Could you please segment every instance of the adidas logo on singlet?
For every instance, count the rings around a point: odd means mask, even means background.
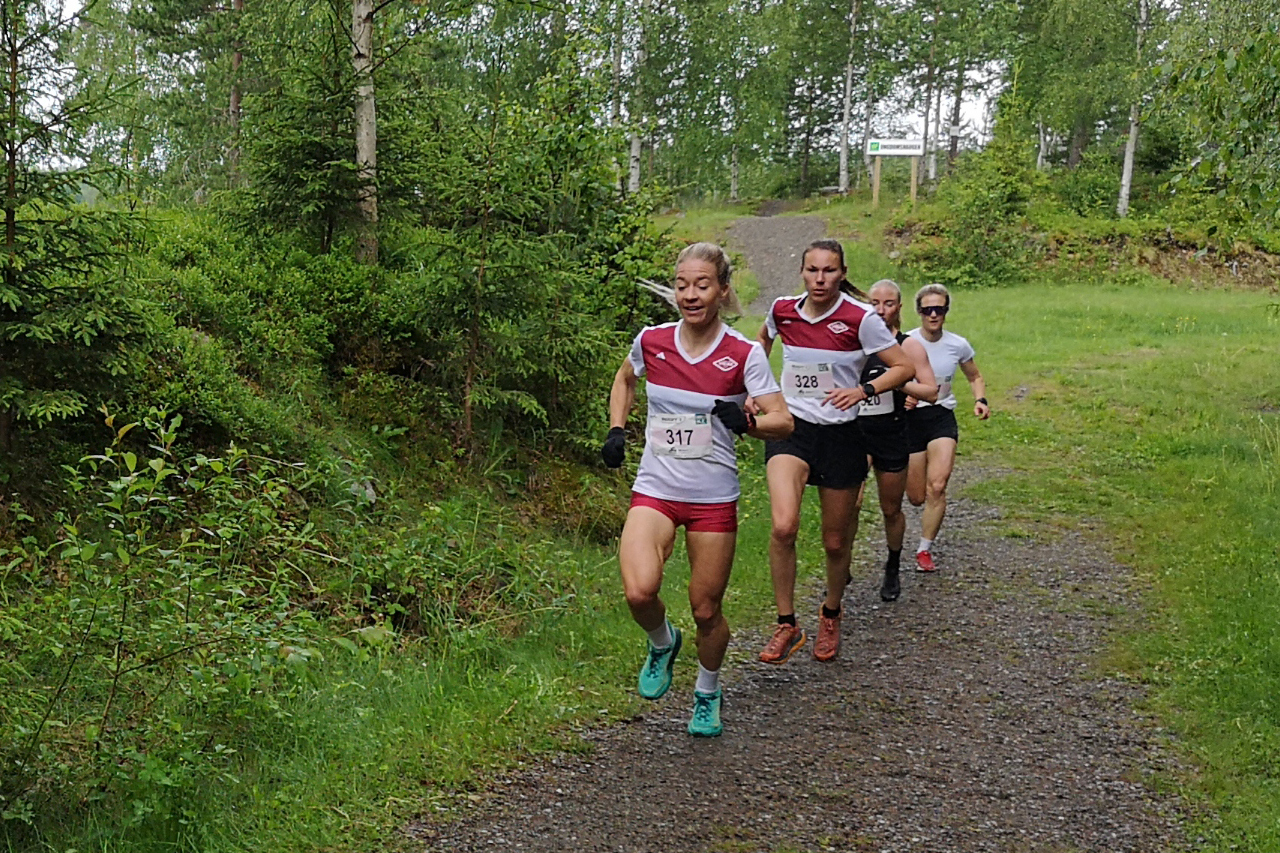
[[[725,372],[732,370],[738,366],[738,362],[729,356],[726,356],[714,362],[713,361],[714,366]]]

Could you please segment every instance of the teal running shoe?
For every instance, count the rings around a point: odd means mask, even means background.
[[[710,694],[695,691],[694,711],[688,725],[688,734],[700,737],[715,737],[721,735],[723,728],[721,721],[721,705],[722,693],[719,689]]]
[[[671,645],[662,649],[658,649],[649,644],[647,656],[638,678],[638,692],[644,698],[654,700],[661,698],[671,686],[674,663],[682,644],[682,634],[678,628],[670,627],[674,639]]]

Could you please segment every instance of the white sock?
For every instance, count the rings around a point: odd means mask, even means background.
[[[698,670],[698,674],[695,686],[695,691],[704,694],[714,694],[719,688],[719,670],[712,671],[705,668],[699,663]]]
[[[674,643],[674,638],[670,624],[665,618],[659,628],[647,632],[650,642],[655,649],[664,649],[670,646]]]
[[[922,537],[917,549],[917,553],[930,551],[933,539],[927,539]]]

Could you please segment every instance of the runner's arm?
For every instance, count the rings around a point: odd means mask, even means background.
[[[915,367],[915,378],[903,385],[903,391],[916,400],[922,400],[932,403],[936,402],[938,390],[938,386],[926,351],[919,341],[913,338],[908,338],[901,346],[912,362]]]
[[[780,391],[752,398],[759,412],[755,416],[755,426],[747,433],[753,437],[763,439],[784,439],[790,436],[794,428],[794,420],[786,404],[784,396]]]
[[[635,400],[638,379],[630,359],[625,359],[617,372],[610,392],[609,405],[610,427],[625,427],[630,412]]]
[[[990,407],[986,400],[986,391],[985,382],[974,360],[970,360],[960,363],[959,367],[964,374],[972,389],[975,398],[974,413],[977,418],[984,420],[990,416]]]
[[[763,349],[766,356],[770,355],[774,338],[769,335],[768,324],[764,323],[761,327],[756,339]]]
[[[915,367],[900,345],[896,343],[876,353],[888,369],[871,383],[876,395],[904,384],[915,376]],[[828,392],[822,401],[823,405],[830,404],[843,411],[848,409],[869,397],[859,386],[854,388],[836,388]]]

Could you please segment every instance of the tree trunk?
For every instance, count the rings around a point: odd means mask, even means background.
[[[804,131],[800,183],[801,194],[807,196],[809,192],[809,174],[813,132],[812,121],[813,106],[815,98],[813,86],[807,82],[804,121]]]
[[[849,47],[845,70],[844,93],[839,155],[839,193],[847,195],[849,191],[849,144],[852,116],[853,72],[853,66],[856,47],[856,33],[862,0],[851,0]]]
[[[1038,149],[1036,165],[1037,171],[1048,171],[1048,166],[1047,157],[1049,152],[1051,141],[1051,133],[1043,122],[1037,122],[1038,140]]]
[[[12,133],[4,135],[0,142],[3,147],[5,172],[4,201],[5,231],[4,279],[6,287],[12,292],[17,290],[16,225],[16,214],[18,206],[17,177],[19,164],[17,135],[20,85],[19,72],[19,46],[8,3],[4,2],[1,11],[0,28],[8,61],[6,78],[7,118]],[[0,407],[0,449],[9,454],[13,447],[13,426],[17,413],[16,406]],[[0,359],[0,377],[7,371],[4,360]]]
[[[940,3],[935,3],[926,76],[926,90],[923,114],[923,141],[926,153],[929,147],[930,131],[930,115],[937,73],[936,62],[937,35],[939,26],[940,8]],[[922,177],[919,173],[920,162],[916,160],[917,175],[918,179]]]
[[[1082,160],[1084,152],[1090,140],[1092,127],[1090,121],[1086,118],[1080,117],[1073,128],[1067,162],[1067,166],[1072,169],[1076,168]]]
[[[927,160],[928,164],[928,177],[930,182],[936,181],[937,175],[937,150],[939,146],[941,131],[942,87],[941,73],[939,70],[935,88],[936,92],[934,102],[934,133],[933,144],[929,147]]]
[[[231,89],[229,101],[229,122],[232,136],[229,157],[231,173],[233,183],[239,184],[241,108],[242,93],[240,74],[243,58],[241,47],[240,28],[243,20],[244,0],[233,0],[232,9],[235,15],[234,27],[236,33],[233,44]]]
[[[613,39],[611,49],[611,93],[609,123],[610,130],[617,130],[621,125],[623,40],[625,13],[625,6],[623,0],[615,2]],[[612,159],[614,174],[614,184],[621,192],[623,188],[622,177],[622,166],[616,154]]]
[[[18,125],[20,85],[19,72],[19,51],[7,3],[4,8],[3,30],[8,62],[6,86],[8,124],[13,130],[12,135],[6,133],[2,142],[5,158],[5,258],[4,273],[6,286],[11,290],[16,290],[17,263],[16,254],[16,214],[18,206],[17,178],[18,168],[18,143],[16,138]]]
[[[739,199],[739,186],[740,174],[739,151],[738,145],[736,143],[732,146],[731,155],[731,180],[729,202],[737,202]]]
[[[378,263],[377,211],[377,129],[374,81],[372,77],[373,56],[374,0],[353,0],[353,64],[356,77],[355,104],[355,125],[356,161],[360,185],[357,201],[363,220],[357,240],[356,261],[366,264]]]
[[[642,147],[641,126],[643,122],[643,77],[644,67],[647,63],[646,36],[647,16],[650,0],[641,0],[638,12],[638,28],[639,38],[635,58],[636,85],[633,90],[630,117],[632,128],[630,143],[630,156],[628,182],[628,191],[633,194],[639,192],[641,184],[641,163]]]
[[[950,120],[949,137],[949,145],[947,161],[948,171],[953,168],[958,152],[963,95],[965,86],[966,64],[962,58],[958,65],[955,85],[953,89],[953,102]]]
[[[1119,196],[1116,210],[1118,218],[1124,218],[1128,215],[1134,162],[1139,133],[1140,115],[1140,101],[1136,96],[1130,110],[1130,127],[1125,152]],[[1149,0],[1139,0],[1139,15],[1136,42],[1137,65],[1141,67],[1144,38],[1149,19]]]
[[[862,144],[863,169],[859,174],[859,185],[864,174],[870,178],[872,166],[872,158],[868,150],[868,141],[871,136],[871,129],[874,106],[874,84],[869,74],[866,86],[866,97],[865,99]]]

